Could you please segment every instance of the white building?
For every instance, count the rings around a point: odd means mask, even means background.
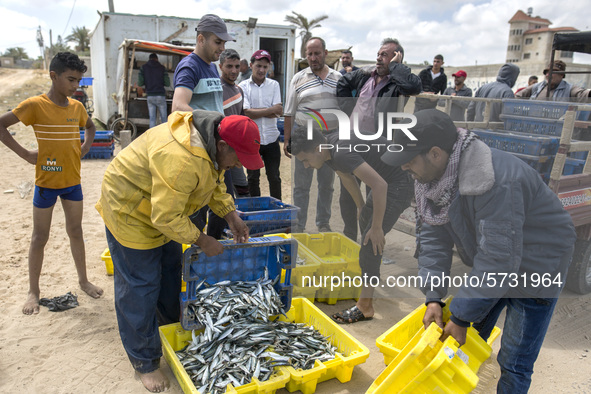
[[[158,42],[165,42],[181,45],[195,46],[197,25],[200,19],[151,15],[139,15],[109,12],[103,12],[91,36],[91,59],[93,82],[94,116],[104,123],[108,125],[117,112],[117,104],[114,97],[118,89],[117,74],[118,48],[125,39],[135,39]],[[256,18],[249,21],[241,21],[225,20],[229,33],[236,38],[236,42],[226,42],[226,48],[234,49],[244,58],[250,59],[251,55],[258,49],[265,49],[270,52],[274,62],[275,79],[279,82],[283,96],[293,75],[294,65],[295,26],[288,26],[256,24]],[[181,57],[165,59],[172,85],[174,69]],[[131,79],[137,81],[138,68],[147,60],[147,54],[143,54],[146,58],[138,58],[133,70]]]

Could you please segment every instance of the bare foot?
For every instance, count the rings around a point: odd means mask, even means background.
[[[143,384],[148,391],[156,393],[166,391],[170,385],[169,381],[166,377],[162,372],[160,368],[156,370],[145,374],[138,373],[140,379]]]
[[[102,294],[103,296],[103,290],[99,287],[87,281],[88,282],[80,283],[80,288],[90,296],[94,298],[99,298]]]
[[[29,315],[34,314],[38,314],[39,312],[39,297],[37,294],[29,293],[28,296],[27,300],[24,305],[22,310],[24,314]]]

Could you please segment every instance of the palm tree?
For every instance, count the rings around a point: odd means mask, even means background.
[[[29,59],[28,54],[27,54],[25,49],[21,47],[13,47],[7,49],[2,56],[11,57],[13,57],[15,61],[16,60]]]
[[[312,36],[311,30],[314,28],[321,27],[320,22],[328,18],[328,15],[323,15],[309,21],[306,17],[292,10],[292,15],[286,15],[285,21],[293,24],[297,26],[301,30],[299,34],[302,40],[301,45],[301,57],[304,58],[306,57],[306,43]]]
[[[72,42],[76,43],[75,50],[78,52],[84,52],[88,49],[90,44],[89,29],[83,26],[84,27],[74,27],[71,34],[65,37],[66,42]]]
[[[63,41],[61,35],[59,35],[58,34],[56,43],[54,44],[49,48],[50,58],[53,58],[57,53],[62,52],[71,52],[71,48]]]

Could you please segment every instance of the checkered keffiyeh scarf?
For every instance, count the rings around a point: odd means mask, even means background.
[[[417,208],[417,216],[423,221],[431,225],[442,225],[449,222],[448,210],[459,188],[458,175],[458,171],[461,154],[469,145],[473,140],[478,138],[476,134],[464,129],[458,129],[458,137],[451,154],[445,171],[442,177],[438,180],[425,184],[415,181],[415,193]]]

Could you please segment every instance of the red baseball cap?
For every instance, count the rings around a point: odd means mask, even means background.
[[[235,150],[241,164],[249,170],[254,170],[262,168],[264,164],[259,152],[260,146],[260,135],[258,127],[256,123],[248,117],[240,115],[232,115],[223,118],[220,123],[219,132],[220,137],[231,147]]]
[[[272,61],[271,56],[266,50],[257,50],[252,56],[255,60],[259,60],[264,58],[268,60],[270,62]]]
[[[452,74],[452,77],[467,77],[467,73],[463,70],[458,70],[456,73]]]

